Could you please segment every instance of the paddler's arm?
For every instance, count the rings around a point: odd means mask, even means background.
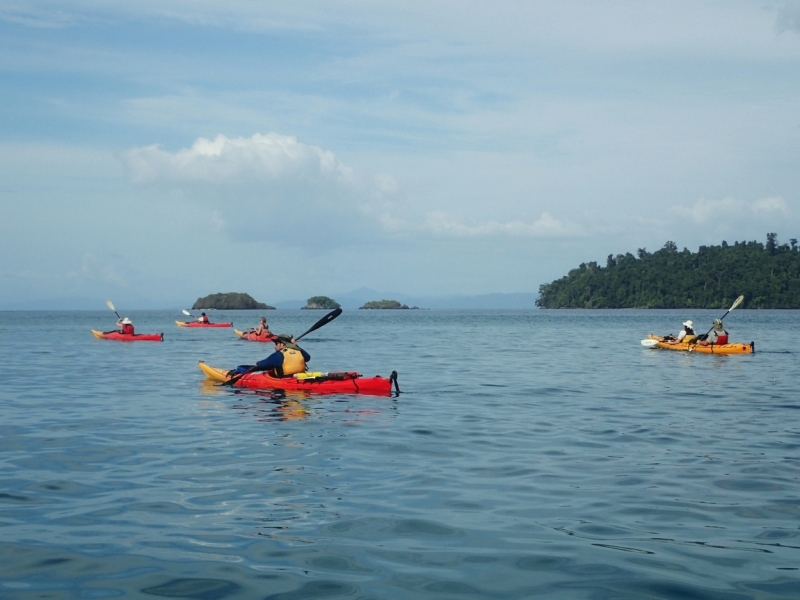
[[[283,353],[277,351],[261,361],[257,362],[255,366],[256,370],[269,370],[278,367],[282,367],[283,363]]]

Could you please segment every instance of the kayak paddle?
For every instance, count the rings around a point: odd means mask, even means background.
[[[186,315],[194,318],[194,315],[193,315],[188,311],[185,309],[184,310],[183,308],[182,313]]]
[[[336,318],[342,313],[342,308],[337,308],[314,324],[313,326],[304,333],[295,339],[295,341],[299,340],[309,333],[310,333],[320,328]]]
[[[106,303],[109,308],[113,311],[114,311],[119,320],[120,319],[121,319],[120,315],[117,312],[111,300],[106,300]]]
[[[305,332],[296,338],[295,341],[298,341],[308,334],[320,328],[338,317],[342,312],[342,308],[337,308],[321,319]],[[223,386],[232,386],[240,379],[246,375],[254,371],[256,368],[255,366],[238,376],[235,376],[221,384]]]
[[[658,340],[652,339],[643,339],[645,340],[641,340],[641,344],[646,347],[654,347],[658,344]]]

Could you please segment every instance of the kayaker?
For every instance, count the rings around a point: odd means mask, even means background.
[[[275,347],[275,352],[263,360],[256,363],[253,370],[260,371],[269,371],[271,375],[278,377],[289,376],[306,371],[306,363],[310,361],[311,357],[306,351],[297,346],[296,341],[291,335],[285,334],[278,334],[274,341]]]
[[[258,337],[269,337],[273,335],[269,330],[266,318],[261,316],[259,326],[253,330],[253,334]]]
[[[679,343],[690,343],[697,337],[695,332],[693,329],[693,321],[689,320],[683,323],[684,329],[679,333],[677,338]]]
[[[687,321],[683,323],[684,329],[678,334],[677,339],[671,340],[664,343],[674,344],[687,343],[692,343],[697,337],[693,329],[693,323],[691,320],[687,320]]]
[[[200,323],[205,324],[209,324],[210,322],[207,316],[206,317],[206,313],[202,312],[200,317],[196,320]]]
[[[709,345],[713,344],[718,345],[728,344],[728,332],[725,330],[721,319],[715,319],[712,324],[712,328],[705,340],[698,342],[700,344],[705,345]]]
[[[134,327],[131,320],[127,317],[123,318],[117,319],[116,326],[121,327],[121,333],[128,335],[134,335]]]

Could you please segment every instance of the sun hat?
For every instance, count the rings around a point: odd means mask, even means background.
[[[127,317],[126,317],[122,319],[121,323],[124,324],[132,324],[132,321]]]
[[[722,320],[720,319],[715,319],[712,324],[713,328],[718,330],[722,330],[723,328]]]
[[[292,343],[292,335],[282,333],[277,335],[273,341],[275,344],[282,343],[286,345],[286,347],[297,350],[299,350],[299,348],[296,344]]]
[[[690,320],[688,320],[682,324],[685,326],[691,328],[693,328],[693,322]]]

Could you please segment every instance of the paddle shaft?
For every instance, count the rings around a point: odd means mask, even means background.
[[[342,313],[342,308],[338,308],[333,311],[321,319],[305,332],[295,339],[296,342],[306,335],[320,328],[336,318]],[[239,380],[246,375],[256,370],[256,366],[252,368],[238,376],[235,376],[221,384],[223,386],[232,386]]]

